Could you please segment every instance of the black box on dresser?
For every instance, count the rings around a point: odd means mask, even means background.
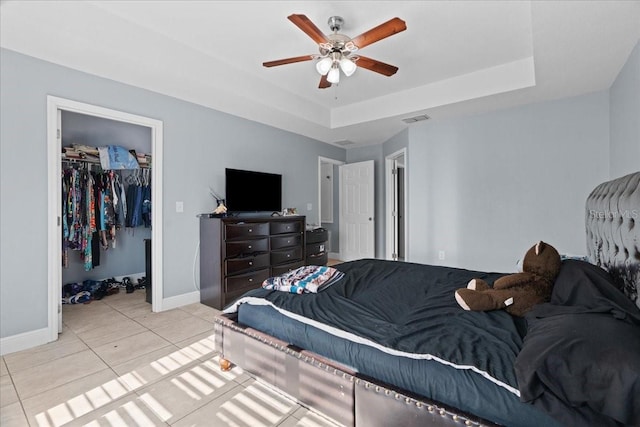
[[[305,216],[265,217],[233,217],[215,218],[206,214],[200,216],[200,299],[202,303],[217,309],[222,309],[249,290],[260,287],[263,281],[271,276],[275,276],[305,265]]]

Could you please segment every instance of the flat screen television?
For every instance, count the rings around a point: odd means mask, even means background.
[[[225,187],[226,207],[230,213],[241,212],[278,212],[282,210],[282,175],[262,172],[244,170],[225,168]]]

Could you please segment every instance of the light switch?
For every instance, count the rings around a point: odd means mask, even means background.
[[[177,201],[176,204],[176,211],[177,213],[181,213],[184,212],[184,205],[182,201]]]

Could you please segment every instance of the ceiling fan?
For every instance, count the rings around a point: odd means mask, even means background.
[[[353,54],[359,49],[400,32],[406,30],[406,22],[396,17],[363,33],[356,37],[352,38],[339,33],[344,22],[343,18],[336,16],[330,17],[328,21],[329,26],[333,33],[326,36],[306,15],[292,14],[287,18],[314,40],[318,45],[320,54],[312,54],[266,62],[262,65],[266,67],[271,67],[312,60],[317,60],[316,67],[321,76],[319,88],[324,89],[335,83],[339,83],[341,69],[346,76],[351,76],[358,66],[390,77],[397,72],[398,68],[392,65],[360,55]]]

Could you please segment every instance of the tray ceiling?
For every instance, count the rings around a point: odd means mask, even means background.
[[[0,46],[48,61],[185,100],[333,144],[352,142],[354,146],[381,143],[411,125],[401,119],[426,114],[434,119],[481,112],[601,90],[610,86],[640,37],[640,1],[342,1],[322,2],[278,1],[2,1]],[[326,19],[337,14],[346,20],[341,32],[352,37],[396,16],[406,21],[407,30],[361,49],[362,54],[399,67],[397,74],[389,78],[362,68],[329,89],[318,90],[319,76],[312,61],[264,69],[262,62],[281,58],[318,53],[317,45],[286,18],[293,13],[305,14],[322,30],[330,33]]]

